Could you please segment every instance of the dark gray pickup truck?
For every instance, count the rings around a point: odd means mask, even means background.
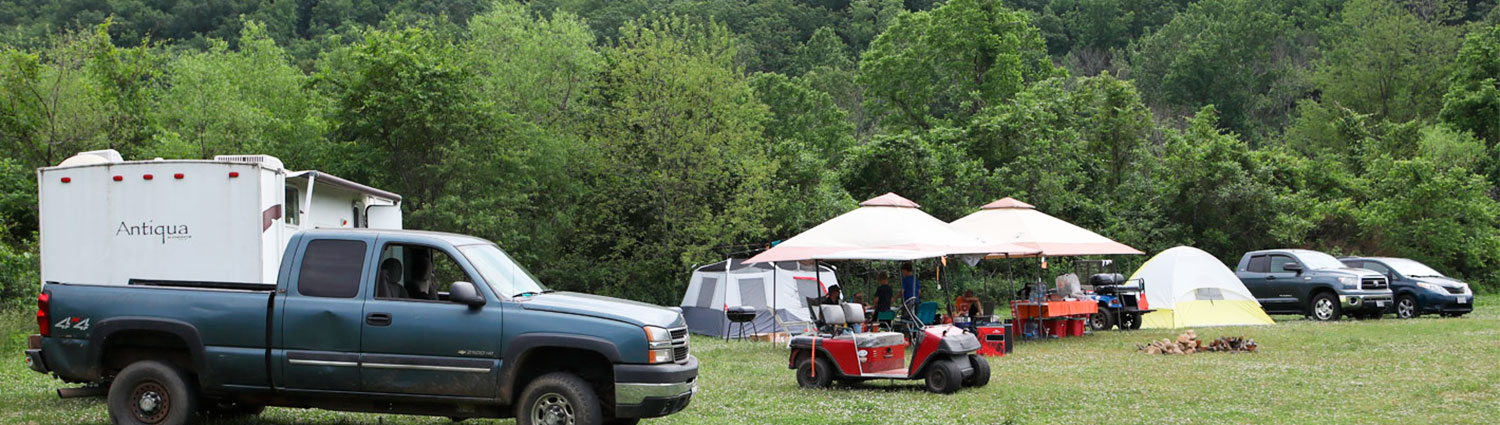
[[[108,386],[108,414],[118,424],[184,424],[201,414],[255,414],[267,405],[443,416],[455,418],[515,416],[520,424],[581,424],[626,423],[681,411],[696,392],[697,360],[689,354],[687,328],[678,311],[624,300],[548,290],[491,242],[466,236],[427,232],[375,230],[314,230],[292,237],[275,284],[135,280],[127,286],[48,281],[39,299],[39,333],[26,353],[31,369],[71,382]]]
[[[1392,305],[1393,299],[1387,278],[1383,275],[1369,270],[1350,268],[1332,256],[1321,252],[1297,249],[1280,249],[1255,251],[1244,254],[1234,272],[1268,314],[1302,314],[1321,321],[1337,320],[1342,315],[1361,318],[1379,318]]]

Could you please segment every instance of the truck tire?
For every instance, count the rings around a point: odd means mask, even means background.
[[[970,354],[967,358],[975,372],[971,376],[963,380],[963,385],[972,388],[978,388],[986,386],[989,382],[991,377],[990,365],[986,359],[976,354]]]
[[[1309,307],[1309,311],[1312,319],[1319,321],[1335,321],[1339,319],[1341,315],[1341,307],[1337,298],[1332,293],[1324,292],[1314,296],[1310,302]]]
[[[604,422],[600,399],[588,382],[570,373],[564,372],[552,372],[532,380],[521,394],[521,403],[517,403],[515,415],[518,425],[600,425]]]
[[[1090,328],[1094,331],[1102,331],[1111,329],[1115,324],[1114,316],[1113,316],[1108,309],[1100,308],[1093,314],[1089,316],[1088,321]]]
[[[198,411],[199,396],[196,383],[181,369],[159,361],[145,360],[130,364],[117,375],[110,387],[107,398],[108,413],[113,423],[121,425],[182,425],[192,423]]]
[[[826,360],[820,358],[815,360],[808,358],[804,358],[799,364],[796,370],[796,376],[798,384],[804,388],[826,388],[830,386],[833,380],[835,374],[830,363]]]
[[[1403,319],[1410,319],[1419,317],[1421,313],[1416,298],[1410,295],[1402,295],[1396,300],[1395,307],[1395,312],[1397,317]]]
[[[925,387],[929,392],[941,394],[951,394],[961,388],[963,379],[961,368],[951,360],[947,359],[934,360],[927,370],[925,378]]]

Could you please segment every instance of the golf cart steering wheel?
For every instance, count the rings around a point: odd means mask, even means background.
[[[922,302],[917,298],[909,298],[902,302],[902,308],[904,315],[917,325],[913,326],[907,325],[906,330],[908,335],[908,339],[915,345],[919,345],[924,334],[923,329],[927,326],[916,315],[917,306]]]

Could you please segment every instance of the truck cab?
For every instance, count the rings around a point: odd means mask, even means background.
[[[491,242],[463,235],[417,231],[352,229],[299,231],[288,243],[275,285],[179,282],[108,285],[68,282],[47,282],[39,303],[40,334],[26,354],[33,369],[68,381],[109,385],[109,413],[119,423],[180,423],[213,406],[281,406],[452,417],[516,417],[520,424],[549,423],[594,424],[668,415],[685,408],[696,391],[697,361],[689,352],[686,324],[679,312],[643,303],[550,290]]]
[[[1391,307],[1393,299],[1386,276],[1372,271],[1348,267],[1337,259],[1322,252],[1298,249],[1275,249],[1249,252],[1243,255],[1235,271],[1237,276],[1269,314],[1302,314],[1319,321],[1336,320],[1344,315],[1360,318],[1378,318]]]

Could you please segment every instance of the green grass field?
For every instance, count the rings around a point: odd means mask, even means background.
[[[820,390],[800,390],[786,366],[786,351],[772,344],[694,339],[694,351],[702,363],[701,392],[685,412],[646,423],[661,424],[781,423],[804,424],[926,424],[937,423],[1098,424],[1102,423],[1413,424],[1494,423],[1500,416],[1500,305],[1485,298],[1475,313],[1456,319],[1429,318],[1330,323],[1317,323],[1290,316],[1277,317],[1279,324],[1267,327],[1197,329],[1202,340],[1233,334],[1251,337],[1261,344],[1261,351],[1253,354],[1199,354],[1188,356],[1151,356],[1135,352],[1136,344],[1176,335],[1173,331],[1108,332],[1080,338],[1021,344],[1011,356],[991,359],[994,374],[990,386],[946,396],[922,392],[918,381],[874,382],[855,387]],[[104,424],[108,422],[102,399],[59,400],[53,393],[63,383],[25,369],[21,355],[26,335],[35,331],[31,312],[4,314],[6,362],[0,366],[0,424]],[[222,424],[442,424],[447,419],[272,408],[256,419]],[[509,420],[470,420],[480,424],[513,423]]]

